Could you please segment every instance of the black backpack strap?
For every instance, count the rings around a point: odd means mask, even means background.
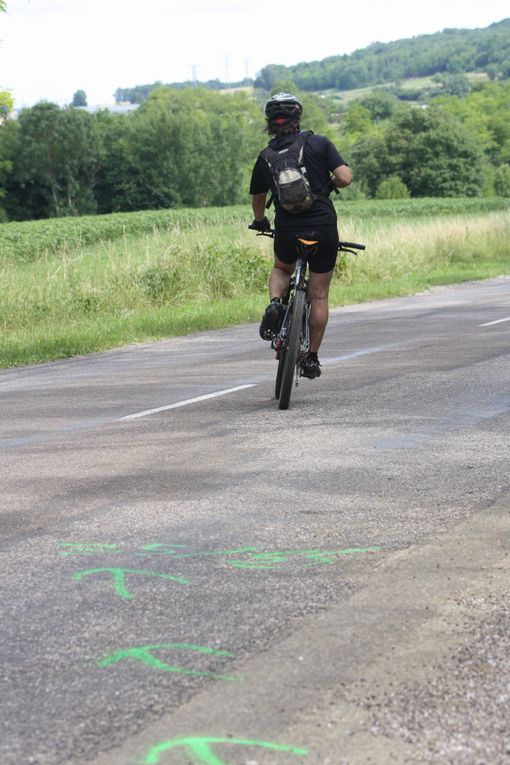
[[[288,150],[297,151],[297,158],[301,166],[303,164],[303,160],[304,150],[306,143],[308,139],[313,133],[313,131],[303,131],[298,134],[294,142]]]
[[[273,155],[277,155],[277,153],[269,147],[266,147],[266,149],[262,150],[259,155],[270,167],[273,160]],[[270,208],[274,201],[274,196],[272,192],[271,192],[268,200],[265,206],[266,209],[270,209]]]

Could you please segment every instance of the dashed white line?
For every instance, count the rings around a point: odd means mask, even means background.
[[[167,405],[139,412],[133,414],[118,418],[118,421],[123,421],[130,420],[147,416],[161,412],[182,407],[206,400],[222,396],[242,390],[248,389],[254,387],[255,383],[250,384],[246,384],[223,390],[218,391]]]
[[[479,325],[480,327],[484,327],[491,326],[505,322],[510,321],[510,317],[506,317],[498,320],[486,323]]]

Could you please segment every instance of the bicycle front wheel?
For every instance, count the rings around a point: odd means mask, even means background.
[[[305,298],[305,292],[302,290],[296,290],[292,311],[291,322],[288,338],[287,346],[282,359],[283,363],[281,373],[281,384],[279,392],[279,409],[286,410],[289,405],[296,369],[297,360],[302,336],[303,318],[306,309]]]

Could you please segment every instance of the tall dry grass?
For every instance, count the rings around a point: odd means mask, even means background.
[[[397,222],[383,226],[370,223],[364,229],[358,222],[349,229],[355,237],[361,237],[367,244],[367,251],[354,259],[349,259],[341,265],[342,271],[338,276],[346,284],[356,284],[383,282],[388,283],[425,278],[436,272],[451,269],[456,273],[459,265],[468,267],[507,260],[510,268],[510,213],[505,211],[478,216],[469,216]]]

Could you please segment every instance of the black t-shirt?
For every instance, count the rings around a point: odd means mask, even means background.
[[[347,164],[341,157],[333,143],[324,136],[311,134],[305,145],[303,160],[312,192],[318,196],[309,209],[298,214],[290,213],[279,206],[271,173],[265,160],[259,155],[253,169],[250,186],[250,194],[260,194],[269,192],[274,193],[275,213],[275,226],[281,228],[297,228],[336,224],[336,211],[326,191],[330,185],[330,173],[341,165]],[[295,134],[288,136],[272,139],[269,143],[270,148],[277,151],[286,148],[292,144],[295,138]]]

